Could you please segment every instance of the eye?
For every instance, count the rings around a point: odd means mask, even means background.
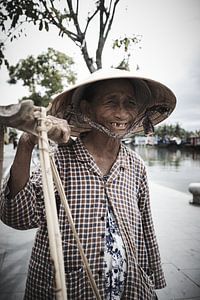
[[[115,105],[116,103],[115,99],[109,98],[108,98],[105,103],[105,104],[110,105]]]
[[[129,105],[134,106],[136,105],[136,100],[134,99],[129,99],[128,102]]]

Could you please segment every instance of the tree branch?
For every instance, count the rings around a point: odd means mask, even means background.
[[[77,0],[76,5],[76,14],[78,17],[79,5],[79,0]]]
[[[116,8],[117,5],[120,0],[115,0],[114,4],[113,5],[113,10],[112,7],[112,0],[110,0],[110,3],[108,13],[106,10],[104,3],[105,3],[104,0],[101,0],[100,5],[100,24],[99,37],[98,46],[96,52],[96,63],[98,68],[101,68],[102,66],[102,54],[105,43],[106,40],[109,32],[110,32],[114,17]],[[106,17],[105,21],[104,23],[103,18],[105,13]],[[110,16],[111,14],[111,18]],[[107,25],[107,29],[106,28]]]
[[[57,15],[56,10],[55,8],[52,0],[50,0],[51,4],[51,6],[53,9],[54,15],[55,13],[56,19],[52,14],[52,13],[47,6],[47,4],[45,0],[40,0],[41,2],[44,6],[46,12],[48,13],[50,18],[51,18],[51,24],[56,26],[56,27],[60,29],[59,35],[62,34],[62,33],[67,35],[72,41],[76,43],[77,42],[81,43],[80,37],[75,33],[71,31],[66,29],[62,24],[62,20],[58,14]]]
[[[116,7],[118,3],[121,0],[115,0],[115,1],[112,9],[112,0],[110,0],[109,8],[107,12],[105,6],[105,1],[103,0],[101,0],[99,8],[100,8],[100,24],[99,35],[98,46],[96,52],[96,63],[98,68],[101,68],[102,66],[102,54],[106,39],[107,39],[108,34],[111,29],[115,13]],[[104,19],[104,13],[106,17],[105,21],[104,23],[103,17]],[[106,28],[107,25],[107,29]]]
[[[72,2],[71,0],[67,0],[68,5],[71,17],[74,23],[75,28],[76,28],[77,33],[77,37],[78,35],[81,41],[82,40],[83,42],[84,38],[84,37],[79,25],[77,14],[75,13],[73,9]]]
[[[115,13],[116,7],[118,3],[120,0],[115,0],[114,7],[113,5],[113,10],[111,14],[111,17],[109,22],[108,27],[104,36],[104,37],[106,41],[107,37],[112,25]],[[112,0],[111,1],[112,3]]]
[[[88,68],[91,73],[95,72],[96,70],[94,66],[94,62],[93,62],[92,58],[90,58],[88,53],[86,41],[81,49],[81,51],[83,55],[85,61]]]
[[[89,25],[89,24],[91,21],[95,16],[98,12],[99,10],[98,6],[97,8],[93,14],[89,17],[88,16],[87,22],[85,28],[84,32],[83,30],[84,34],[85,36],[86,34],[87,29]]]
[[[102,53],[105,42],[103,38],[104,28],[103,17],[103,13],[105,9],[104,2],[104,0],[102,0],[100,1],[99,10],[99,36],[97,48],[96,53],[96,64],[98,69],[102,68]]]
[[[59,9],[56,5],[56,0],[29,0],[25,1],[13,0],[8,2],[5,0],[0,0],[3,4],[6,12],[3,16],[7,14],[12,23],[8,31],[8,36],[14,38],[19,36],[13,36],[13,29],[23,21],[29,23],[39,26],[39,31],[44,29],[49,30],[49,25],[55,25],[59,32],[59,35],[68,37],[80,48],[88,69],[92,72],[102,67],[102,54],[105,43],[113,22],[116,6],[120,0],[95,0],[96,6],[91,14],[89,14],[82,31],[79,21],[80,7],[80,0],[65,0],[66,4],[64,11]],[[99,33],[96,52],[96,62],[89,55],[86,40],[86,34],[92,21],[99,12]],[[70,21],[72,26],[68,27]],[[21,36],[21,30],[18,35]]]
[[[82,32],[80,28],[78,20],[77,13],[75,13],[73,9],[72,2],[71,0],[67,0],[68,5],[71,17],[72,17],[74,24],[75,27],[77,32],[77,35],[79,39],[80,44],[81,44],[80,48],[87,66],[90,72],[92,73],[95,71],[95,67],[94,67],[92,58],[89,57],[89,55],[86,42],[85,37],[86,32]]]

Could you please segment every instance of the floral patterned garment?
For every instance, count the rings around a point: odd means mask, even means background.
[[[115,219],[114,215],[110,206],[108,206],[108,210],[107,217],[105,237],[106,241],[105,254],[104,258],[105,262],[105,282],[106,300],[117,300],[121,299],[124,288],[125,280],[126,279],[127,263],[125,250],[121,236],[117,225]]]

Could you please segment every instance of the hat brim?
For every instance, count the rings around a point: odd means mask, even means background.
[[[164,120],[171,114],[174,109],[176,105],[176,98],[174,94],[168,87],[161,83],[157,81],[141,76],[136,76],[131,72],[123,70],[115,69],[106,70],[101,69],[93,73],[86,79],[80,81],[74,85],[69,87],[67,90],[57,96],[52,102],[52,107],[50,113],[58,117],[67,118],[68,122],[73,126],[72,131],[72,135],[77,136],[82,132],[90,130],[90,128],[87,124],[83,123],[77,122],[73,116],[69,117],[70,118],[66,117],[65,112],[66,111],[76,104],[76,106],[79,105],[85,90],[87,86],[100,81],[112,79],[124,79],[135,80],[139,80],[145,83],[148,87],[151,93],[151,97],[150,97],[146,106],[146,111],[148,111],[148,115],[152,125],[156,125]],[[131,133],[137,133],[143,131],[143,126],[141,122]]]

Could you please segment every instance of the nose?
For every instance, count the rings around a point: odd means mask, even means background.
[[[128,108],[123,104],[125,103],[117,103],[119,104],[115,107],[115,111],[114,113],[116,118],[123,120],[127,119],[128,115],[129,117],[129,112]]]

